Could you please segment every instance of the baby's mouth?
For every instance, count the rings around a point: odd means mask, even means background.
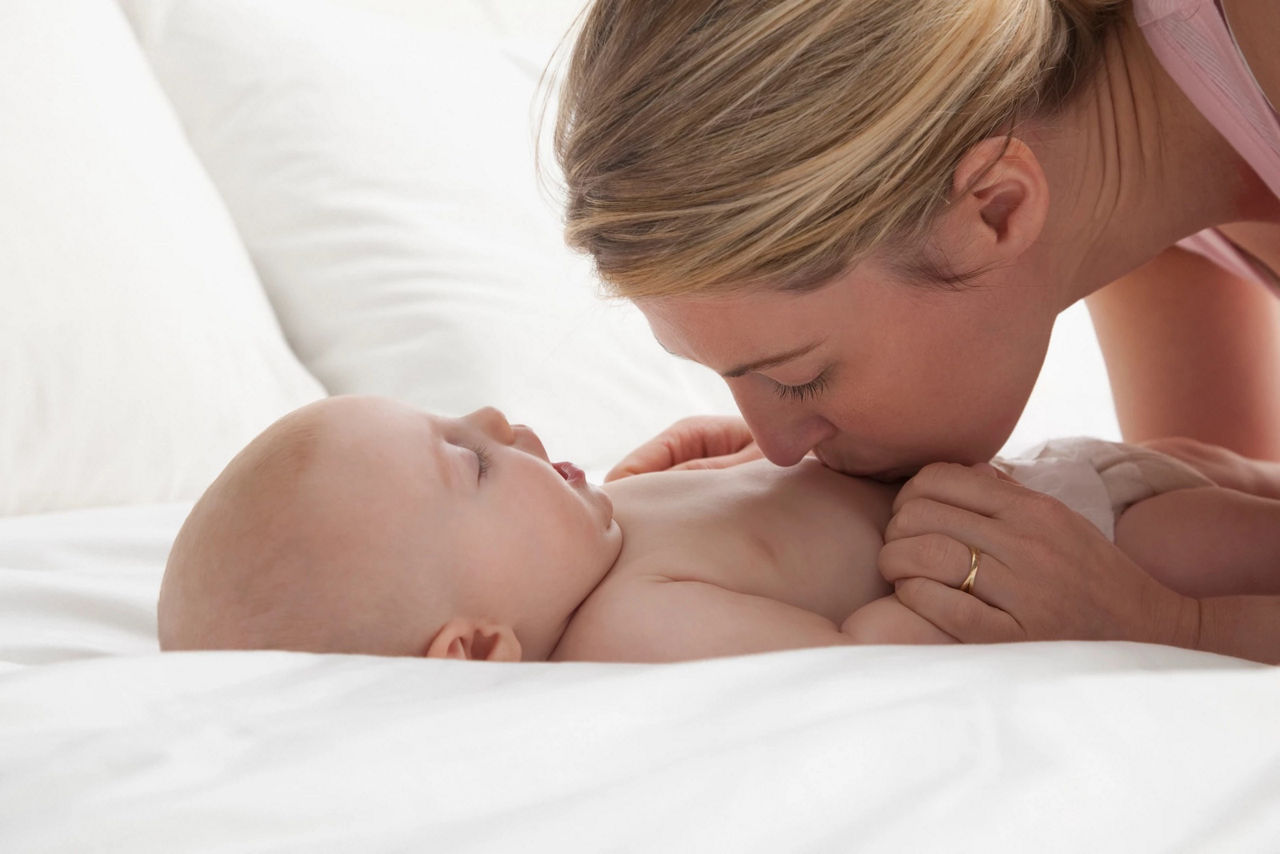
[[[558,462],[552,463],[552,467],[560,474],[563,479],[573,485],[580,483],[585,481],[585,474],[580,468],[569,462]]]

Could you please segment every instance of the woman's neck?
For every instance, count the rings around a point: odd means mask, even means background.
[[[1018,132],[1039,156],[1053,195],[1050,214],[1037,249],[1041,269],[1052,269],[1063,287],[1062,308],[1144,264],[1177,241],[1205,228],[1237,221],[1264,220],[1280,222],[1280,203],[1228,142],[1210,124],[1163,69],[1131,16],[1106,46],[1104,65],[1091,85],[1059,115],[1030,122]]]

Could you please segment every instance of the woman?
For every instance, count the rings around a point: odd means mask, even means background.
[[[1001,447],[1020,414],[1039,371],[1056,314],[1088,296],[1127,440],[1187,435],[1260,459],[1280,459],[1280,316],[1268,290],[1280,284],[1280,119],[1271,105],[1280,102],[1280,11],[1268,0],[600,0],[588,13],[571,60],[557,127],[557,152],[568,183],[568,242],[590,253],[607,285],[642,308],[662,346],[724,375],[745,419],[683,421],[624,461],[615,475],[685,464],[722,465],[759,453],[784,466],[810,453],[845,473],[891,479],[914,476],[901,492],[880,562],[906,605],[961,641],[1064,638],[1135,639],[1280,661],[1280,596],[1188,599],[1158,584],[1067,509],[999,478],[983,462]],[[1280,468],[1193,443],[1180,446],[1221,480],[1280,497]]]

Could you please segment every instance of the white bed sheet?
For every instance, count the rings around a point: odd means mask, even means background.
[[[868,647],[805,651],[674,665],[485,664],[273,653],[155,653],[153,604],[165,554],[188,505],[179,504],[0,519],[0,763],[0,852],[334,851],[958,851],[1275,852],[1280,833],[1280,670],[1216,656],[1131,644],[1052,644],[955,648]]]
[[[175,502],[0,518],[0,664],[39,664],[103,656],[157,652],[155,602],[163,567],[174,536],[193,503]]]

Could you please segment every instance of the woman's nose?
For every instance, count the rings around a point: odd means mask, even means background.
[[[464,421],[491,438],[503,444],[511,444],[515,439],[514,431],[504,414],[499,410],[493,407],[484,407],[463,417]]]
[[[791,466],[799,463],[811,449],[836,434],[836,428],[819,414],[800,410],[793,404],[772,400],[760,403],[744,400],[745,395],[734,393],[740,410],[764,456],[776,465]]]

